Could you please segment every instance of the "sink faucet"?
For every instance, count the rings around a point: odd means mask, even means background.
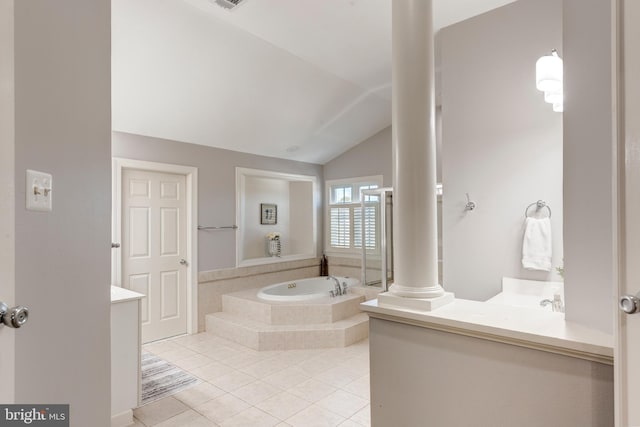
[[[553,313],[554,312],[559,312],[564,313],[564,305],[561,298],[560,294],[554,294],[553,300],[547,299],[542,300],[539,304],[543,307],[545,307],[550,304],[551,304]]]
[[[326,280],[328,280],[333,279],[335,282],[334,292],[336,296],[338,295],[342,295],[343,293],[342,289],[340,285],[339,279],[338,279],[334,276],[329,275]]]

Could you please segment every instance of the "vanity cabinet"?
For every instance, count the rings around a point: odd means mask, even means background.
[[[139,406],[141,393],[141,300],[145,295],[112,285],[111,290],[111,427],[123,427],[133,423],[133,409]]]

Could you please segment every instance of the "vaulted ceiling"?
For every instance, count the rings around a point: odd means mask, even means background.
[[[113,126],[114,130],[270,156],[323,164],[391,124],[391,0],[246,0],[230,10],[221,7],[213,0],[112,0],[112,56]],[[434,0],[434,25],[440,28],[509,3],[514,0]]]

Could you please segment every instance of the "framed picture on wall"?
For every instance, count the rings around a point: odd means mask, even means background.
[[[271,204],[261,203],[260,205],[261,217],[260,215],[261,220],[260,224],[269,225],[273,225],[277,224],[277,204]]]

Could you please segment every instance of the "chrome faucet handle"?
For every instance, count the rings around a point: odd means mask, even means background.
[[[554,294],[554,298],[552,302],[552,305],[553,311],[558,312],[564,313],[565,310],[563,302],[560,295],[558,294]]]
[[[332,289],[330,292],[329,290],[330,297],[333,298],[335,297],[335,293]]]
[[[564,313],[564,305],[560,296],[556,294],[553,300],[548,299],[544,299],[540,302],[540,306],[545,307],[549,305],[553,306],[552,307],[552,312],[557,312]]]

